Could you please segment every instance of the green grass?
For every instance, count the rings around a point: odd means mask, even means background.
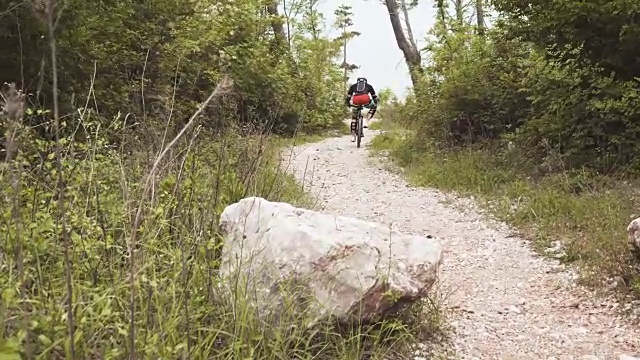
[[[369,125],[369,129],[372,130],[392,131],[396,131],[403,130],[401,126],[395,122],[387,120],[387,118],[381,118],[376,121],[375,117],[372,122]]]
[[[389,132],[373,138],[372,145],[374,149],[388,153],[397,165],[403,167],[410,182],[420,186],[428,186],[456,192],[462,195],[473,195],[480,199],[482,205],[494,215],[514,226],[531,239],[535,248],[541,251],[548,247],[552,241],[561,241],[566,249],[563,261],[577,264],[583,271],[583,280],[598,287],[611,278],[618,280],[619,290],[626,292],[630,290],[640,295],[640,279],[636,260],[629,250],[626,231],[626,227],[633,216],[638,216],[637,210],[640,202],[632,185],[605,177],[592,176],[586,172],[562,173],[535,180],[518,170],[520,165],[508,159],[508,152],[473,149],[444,152],[425,146],[417,147],[413,138],[405,132]]]
[[[292,176],[283,173],[278,167],[280,151],[286,142],[268,136],[242,137],[230,133],[223,136],[202,134],[197,138],[180,142],[161,163],[147,197],[143,192],[151,162],[157,154],[144,140],[136,150],[112,147],[101,137],[99,127],[88,128],[88,143],[64,139],[66,152],[57,160],[50,142],[38,140],[25,129],[20,135],[21,152],[16,161],[1,163],[0,233],[3,237],[0,249],[1,284],[0,319],[4,325],[0,337],[0,358],[83,359],[125,359],[132,350],[132,339],[138,358],[191,359],[400,359],[408,356],[415,341],[438,336],[442,318],[431,303],[418,304],[397,320],[386,320],[376,324],[340,327],[328,322],[312,329],[304,328],[310,317],[294,311],[284,311],[279,322],[260,317],[240,285],[234,289],[223,286],[228,280],[217,276],[221,239],[218,229],[218,218],[224,207],[251,194],[307,207],[310,200]],[[60,164],[66,188],[63,200],[58,202],[56,184]],[[130,244],[136,249],[134,256],[129,255]],[[141,213],[142,222],[136,223],[136,213]]]

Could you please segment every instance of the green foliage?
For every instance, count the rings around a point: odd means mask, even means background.
[[[299,69],[305,74],[298,84],[305,90],[301,93],[297,91],[291,95],[292,100],[298,102],[305,107],[301,114],[301,120],[306,129],[321,130],[328,128],[339,128],[342,124],[342,120],[344,116],[344,109],[340,100],[342,96],[342,76],[339,69],[333,64],[333,59],[326,56],[327,53],[336,53],[340,47],[339,42],[327,39],[315,39],[307,41],[299,39],[300,44],[295,51],[302,60],[299,63]]]
[[[321,22],[322,18],[313,7],[306,8],[302,20],[290,19],[302,23],[289,43],[281,40],[276,29],[281,20],[279,14],[266,12],[267,3],[261,0],[226,1],[185,1],[166,0],[143,3],[132,1],[103,1],[98,3],[74,0],[59,3],[60,19],[56,26],[60,104],[69,121],[77,122],[76,109],[89,104],[108,122],[119,114],[126,114],[130,124],[141,124],[145,133],[151,128],[163,128],[167,114],[171,113],[172,120],[180,125],[208,95],[224,74],[231,76],[234,82],[234,91],[226,97],[223,104],[208,109],[208,128],[221,131],[230,126],[249,123],[257,127],[270,127],[290,134],[301,127],[302,131],[315,132],[335,127],[342,116],[338,93],[342,85],[339,67],[335,62],[340,42],[311,32],[305,24],[310,19]],[[29,101],[35,108],[51,108],[51,74],[46,25],[38,3],[24,2],[19,6],[5,0],[4,9],[12,9],[0,18],[4,35],[0,39],[5,56],[0,57],[0,78],[18,82],[18,88],[29,94]],[[46,122],[46,118],[35,117],[28,119],[31,124]]]
[[[522,158],[543,165],[536,170],[547,171],[551,156],[561,159],[562,168],[589,168],[598,172],[638,170],[639,147],[635,141],[638,137],[640,87],[628,67],[622,66],[638,56],[630,57],[631,48],[637,51],[640,40],[626,36],[636,27],[630,19],[634,7],[623,9],[620,0],[599,7],[595,16],[589,10],[594,4],[582,6],[575,2],[553,1],[548,4],[527,1],[511,2],[495,1],[505,15],[485,37],[474,35],[471,28],[457,27],[453,33],[436,26],[430,45],[431,58],[421,85],[416,88],[416,100],[407,104],[409,111],[423,119],[417,124],[425,136],[437,139],[441,148],[482,142],[488,139],[513,143],[522,150]],[[605,54],[594,50],[601,42],[611,46]],[[583,27],[591,29],[589,34],[574,29]]]
[[[379,98],[378,107],[382,108],[387,104],[391,106],[399,102],[397,97],[390,88],[384,88],[378,90],[377,94]]]
[[[522,92],[523,77],[527,68],[531,66],[533,55],[528,54],[521,44],[503,40],[500,33],[494,32],[494,37],[489,39],[471,34],[471,28],[451,34],[435,32],[436,38],[427,46],[432,52],[432,64],[427,67],[425,77],[417,89],[415,98],[407,100],[407,110],[425,135],[436,139],[441,146],[454,146],[476,142],[482,139],[494,139],[502,134],[514,132],[521,124],[526,113],[528,104],[527,94]]]
[[[628,81],[640,76],[640,50],[638,46],[640,31],[639,13],[640,6],[637,2],[626,0],[596,0],[587,2],[577,1],[553,0],[545,2],[526,0],[494,0],[495,9],[505,14],[503,25],[513,38],[517,37],[548,50],[548,54],[551,59],[563,61],[577,61],[581,67],[596,66],[603,77],[613,75],[618,81]]]

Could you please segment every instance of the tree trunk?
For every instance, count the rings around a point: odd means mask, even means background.
[[[446,12],[445,7],[444,0],[437,0],[437,9],[438,15],[442,23],[442,26],[446,28]]]
[[[348,88],[348,76],[347,53],[347,40],[345,37],[343,45],[343,59],[344,73],[343,77],[345,86],[345,93],[347,92]],[[343,35],[346,31],[346,29],[343,29]]]
[[[278,0],[273,0],[266,8],[268,14],[272,17],[271,22],[271,26],[274,33],[274,51],[280,55],[275,58],[288,62],[291,74],[295,76],[299,76],[299,70],[294,58],[289,50],[291,45],[287,29],[286,31],[280,16],[277,6],[278,6]]]
[[[310,31],[313,40],[318,40],[320,35],[318,20],[316,15],[317,11],[316,6],[317,8],[318,0],[312,0],[308,2],[308,7],[309,23]]]
[[[406,31],[407,29],[407,36],[410,43],[413,47],[417,49],[417,44],[414,37],[410,23],[409,14],[408,8],[407,8],[405,0],[400,0],[403,13],[405,21]]]
[[[291,47],[291,30],[292,32],[291,25],[291,11],[290,9],[288,14],[287,11],[287,4],[286,0],[283,0],[283,12],[285,17],[286,23],[286,35],[288,46],[290,49]]]
[[[273,30],[276,41],[278,45],[283,46],[282,49],[289,43],[287,39],[287,35],[284,27],[280,19],[279,20],[280,15],[277,7],[279,2],[276,0],[269,3],[267,7],[267,13],[274,18],[271,21],[271,26]]]
[[[455,7],[456,19],[457,23],[460,27],[464,25],[464,7],[463,0],[455,0]]]
[[[478,35],[483,36],[485,35],[485,31],[486,27],[484,19],[484,13],[483,0],[476,0],[476,13],[477,27],[477,31]]]
[[[410,43],[404,33],[398,11],[396,0],[384,0],[389,13],[390,20],[399,49],[403,52],[406,64],[407,64],[414,89],[416,88],[421,77],[422,72],[421,61],[421,55],[417,48]]]

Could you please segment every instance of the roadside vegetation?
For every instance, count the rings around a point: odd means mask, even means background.
[[[386,359],[408,355],[411,344],[435,334],[436,312],[428,323],[415,308],[401,319],[368,326],[337,327],[331,324],[311,330],[304,328],[305,320],[288,313],[277,326],[261,318],[243,294],[226,291],[216,274],[221,241],[217,226],[219,214],[228,205],[252,194],[308,207],[312,203],[296,182],[279,168],[281,147],[345,131],[343,97],[346,70],[335,64],[349,37],[328,38],[321,30],[326,24],[315,0],[287,2],[283,17],[277,2],[251,1],[99,1],[71,0],[19,1],[0,1],[0,79],[6,83],[2,90],[0,189],[0,295],[0,359],[311,359]],[[342,16],[350,17],[349,7],[340,7]],[[348,31],[344,22],[335,26]]]
[[[445,17],[443,11],[429,37],[429,60],[413,71],[416,75],[413,91],[405,101],[389,100],[380,111],[380,127],[389,131],[373,139],[373,148],[387,151],[414,183],[478,197],[488,210],[529,236],[538,249],[565,262],[578,264],[583,270],[585,281],[600,288],[616,288],[620,293],[635,297],[640,295],[640,274],[638,258],[628,245],[626,225],[639,214],[640,199],[638,195],[640,115],[640,27],[637,16],[640,5],[616,0],[583,2],[566,0],[541,2],[525,0],[493,0],[490,8],[498,14],[488,29],[482,22],[471,25],[464,21],[468,16],[465,9],[485,9],[488,4],[478,0],[468,7],[453,7],[454,18]],[[446,10],[447,4],[441,1],[437,9]]]

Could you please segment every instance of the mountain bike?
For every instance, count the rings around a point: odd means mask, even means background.
[[[351,124],[351,133],[356,135],[356,142],[357,148],[360,148],[361,144],[361,140],[364,134],[363,133],[363,127],[364,129],[363,123],[362,108],[363,110],[364,106],[358,106],[350,105],[353,107],[357,109],[357,117],[354,122],[354,119],[352,119]]]

